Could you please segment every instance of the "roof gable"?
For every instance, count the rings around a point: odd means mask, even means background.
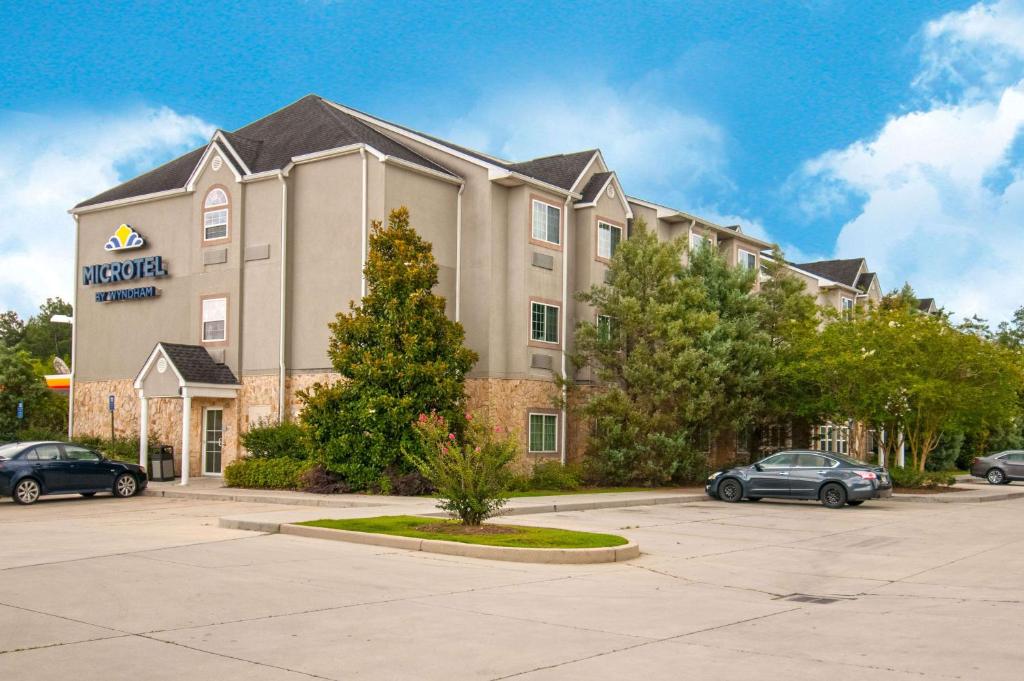
[[[584,171],[597,151],[592,149],[568,154],[560,154],[537,158],[527,161],[509,164],[507,168],[513,172],[530,177],[566,190],[570,190]]]
[[[824,278],[851,287],[856,287],[858,277],[865,262],[863,258],[827,260],[804,263],[793,263],[796,267]]]

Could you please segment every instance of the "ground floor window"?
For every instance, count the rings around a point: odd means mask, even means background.
[[[849,449],[850,429],[848,425],[839,425],[830,423],[817,426],[814,430],[814,436],[811,443],[813,449],[841,454],[847,454]]]
[[[557,449],[557,414],[529,413],[529,431],[528,436],[530,453],[555,453]]]

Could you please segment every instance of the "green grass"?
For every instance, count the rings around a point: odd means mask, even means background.
[[[344,530],[484,545],[508,547],[567,549],[613,547],[629,543],[625,538],[615,535],[526,526],[502,526],[516,528],[519,532],[511,534],[469,535],[452,534],[447,532],[425,531],[419,528],[425,525],[458,525],[458,521],[410,516],[381,516],[370,518],[348,519],[325,519],[298,523],[302,525]]]

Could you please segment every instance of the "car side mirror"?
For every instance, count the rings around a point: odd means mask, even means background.
[[[756,463],[754,466],[755,469],[760,472],[764,470],[763,466],[759,463]]]

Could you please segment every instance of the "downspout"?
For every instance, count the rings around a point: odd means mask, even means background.
[[[281,231],[280,254],[280,303],[279,326],[279,383],[278,408],[279,422],[285,422],[286,394],[286,331],[287,309],[287,258],[288,254],[287,231],[288,199],[287,176],[285,171],[279,171],[278,178],[281,183]]]
[[[465,181],[460,185],[457,197],[457,219],[456,250],[455,313],[455,321],[460,322],[461,298],[461,263],[462,241],[462,199],[465,186]]]
[[[367,290],[367,284],[365,271],[366,267],[368,250],[368,223],[367,218],[368,196],[368,160],[366,154],[366,150],[365,145],[360,148],[360,156],[362,160],[362,188],[361,213],[361,298],[366,296]]]
[[[569,210],[572,200],[571,196],[567,196],[563,211],[565,224],[563,243],[562,283],[562,307],[560,337],[562,342],[561,355],[561,373],[563,377],[560,440],[560,459],[563,466],[567,463],[567,434],[568,426],[567,417],[568,413],[567,404],[567,348],[568,344],[567,331],[569,311],[567,298],[568,292],[568,275],[570,254],[569,223]]]
[[[69,382],[68,417],[68,441],[73,440],[74,412],[74,404],[76,365],[77,329],[78,325],[78,291],[79,251],[79,214],[72,214],[75,224],[74,247],[75,251],[74,260],[74,274],[72,304],[72,317],[71,362]]]

